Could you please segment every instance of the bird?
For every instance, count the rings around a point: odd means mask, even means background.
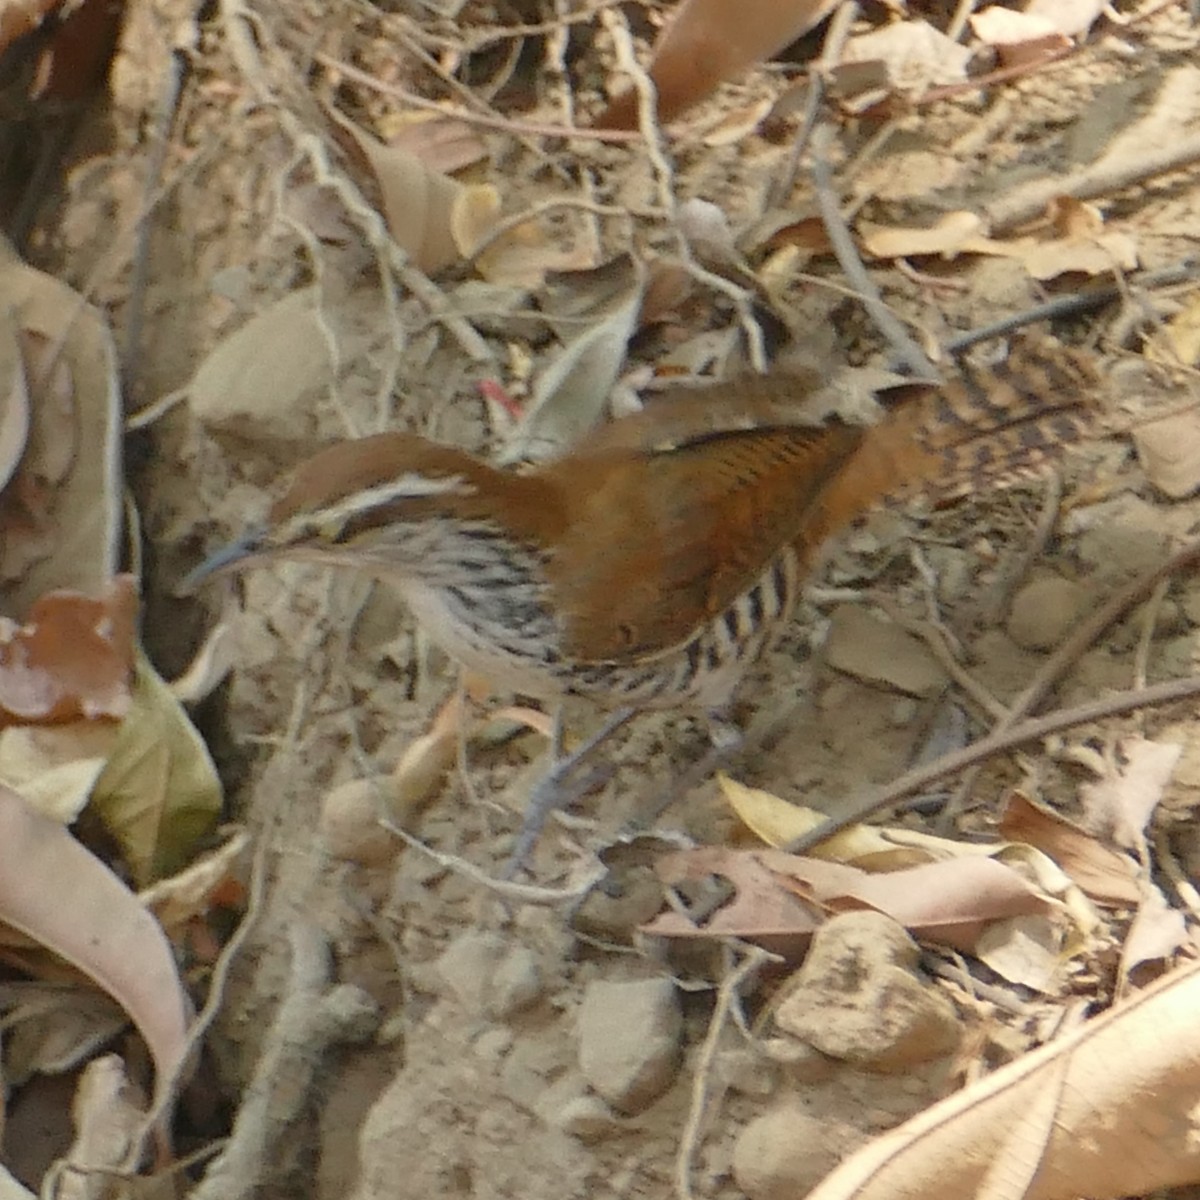
[[[573,756],[559,760],[534,792],[508,873],[520,866],[576,763],[619,726],[646,709],[681,708],[708,714],[719,746],[739,682],[785,627],[826,542],[877,506],[921,499],[937,503],[1037,474],[1094,428],[1095,375],[1084,356],[1047,338],[1024,338],[1002,360],[987,367],[964,366],[944,383],[908,383],[879,394],[880,419],[860,425],[836,417],[815,423],[797,410],[818,384],[812,377],[777,373],[667,392],[640,411],[598,428],[560,455],[525,470],[501,469],[466,451],[410,432],[387,432],[332,444],[301,465],[262,521],[210,557],[183,584],[188,591],[210,576],[284,559],[366,572],[395,586],[417,622],[456,662],[511,691],[554,704],[569,696],[585,697],[613,714],[608,723]]]

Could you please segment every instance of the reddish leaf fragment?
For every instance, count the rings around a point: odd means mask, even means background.
[[[0,616],[0,723],[56,723],[75,719],[121,718],[129,708],[137,597],[133,576],[123,575],[115,577],[104,595],[97,599],[67,590],[51,592],[35,602],[24,626]]]
[[[720,83],[776,53],[820,22],[833,6],[830,0],[745,0],[735,5],[722,0],[684,0],[657,44],[649,73],[658,91],[658,118],[664,122],[672,119],[710,94]],[[637,126],[637,93],[630,89],[616,98],[596,122],[597,128],[629,130]]]

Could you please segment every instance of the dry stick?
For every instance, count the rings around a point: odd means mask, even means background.
[[[746,338],[751,367],[759,374],[767,373],[768,361],[763,333],[754,312],[754,297],[744,288],[697,261],[679,223],[674,167],[667,156],[657,113],[658,94],[655,83],[637,59],[628,25],[623,15],[614,11],[602,13],[602,21],[613,42],[618,68],[629,76],[637,94],[638,125],[652,168],[660,205],[668,216],[670,231],[674,236],[681,263],[690,275],[699,283],[726,296],[733,303]]]
[[[220,0],[219,18],[232,59],[262,108],[273,111],[297,153],[307,158],[316,183],[333,191],[377,255],[389,319],[395,328],[400,326],[392,272],[403,284],[448,331],[472,362],[490,362],[496,356],[481,335],[452,309],[444,293],[411,262],[407,254],[394,242],[382,218],[348,177],[331,165],[327,146],[285,105],[264,76],[257,45],[266,40],[260,17],[250,11],[243,0]]]
[[[1135,689],[1000,729],[962,749],[907,771],[882,789],[857,802],[845,813],[830,819],[807,833],[787,843],[781,848],[790,853],[802,853],[824,842],[834,835],[895,804],[909,795],[999,753],[1078,725],[1142,708],[1162,705],[1200,694],[1200,676],[1189,676],[1139,689]]]
[[[853,287],[857,289],[862,304],[879,330],[914,377],[939,381],[939,373],[901,323],[888,309],[862,263],[840,211],[827,155],[832,135],[828,125],[815,130],[812,140],[812,176],[820,213],[829,239],[841,267]]]
[[[1006,232],[1044,213],[1048,203],[1056,197],[1066,195],[1082,200],[1092,198],[1139,183],[1151,177],[1188,166],[1200,159],[1200,133],[1167,145],[1149,145],[1138,155],[1124,156],[1117,162],[1102,161],[1062,178],[1046,179],[1016,190],[984,208],[983,215],[992,235]]]
[[[1051,538],[1057,525],[1064,491],[1062,470],[1054,469],[1048,474],[1042,502],[1033,534],[1016,560],[1008,568],[999,584],[984,605],[985,620],[990,624],[998,624],[1008,612],[1017,589],[1040,558]]]
[[[318,52],[311,55],[314,61],[341,74],[350,80],[384,95],[392,96],[416,107],[436,112],[441,116],[484,128],[489,128],[513,134],[571,139],[580,139],[613,143],[633,143],[642,139],[638,131],[620,131],[566,127],[543,123],[517,121],[459,110],[385,82],[336,58]]]
[[[1093,310],[1121,297],[1124,289],[1114,284],[1105,284],[1071,295],[1064,296],[1004,318],[996,322],[961,334],[947,341],[945,348],[948,354],[957,355],[980,342],[1005,335],[1028,325]],[[1129,278],[1127,285],[1138,288],[1160,287],[1200,280],[1200,260],[1188,259],[1160,270],[1141,272]]]
[[[720,984],[714,1009],[693,1073],[690,1106],[676,1158],[675,1189],[680,1200],[693,1200],[690,1178],[692,1160],[699,1141],[701,1125],[707,1106],[709,1091],[709,1079],[724,1026],[740,988],[747,977],[769,962],[781,962],[780,957],[757,947],[748,947],[742,961],[725,975]]]
[[[1038,720],[1014,728],[1017,722],[1035,707],[1084,650],[1114,621],[1151,591],[1164,578],[1200,562],[1200,540],[1189,543],[1160,566],[1141,577],[1103,606],[1051,655],[1028,686],[1011,705],[1007,714],[987,737],[955,753],[905,773],[886,788],[852,805],[846,813],[829,821],[790,845],[797,850],[810,848],[836,832],[896,803],[901,798],[948,774],[955,773],[1013,745],[1040,737]],[[1164,703],[1176,697],[1168,693],[1164,699],[1151,700],[1161,689],[1188,683],[1184,680],[1119,694],[1097,704],[1117,703],[1116,713],[1126,711],[1143,703]],[[1088,714],[1079,719],[1071,714],[1090,711],[1087,706],[1042,718],[1042,721],[1067,718],[1066,726],[1097,718]],[[921,777],[928,770],[937,772],[930,780]],[[1014,734],[1023,731],[1014,742]]]
[[[332,957],[327,940],[317,927],[298,917],[289,929],[291,967],[280,1005],[264,1040],[262,1053],[225,1147],[199,1184],[189,1194],[190,1200],[238,1200],[259,1195],[274,1152],[305,1113],[330,1051],[341,1044],[361,1044],[369,1039],[379,1027],[380,1012],[367,991],[353,984],[332,984]]]
[[[843,0],[836,10],[829,24],[820,57],[809,66],[809,87],[801,125],[792,147],[785,169],[769,190],[768,204],[778,207],[785,205],[795,183],[801,158],[808,146],[816,127],[826,89],[825,76],[839,61],[853,23],[859,12],[858,0]]]

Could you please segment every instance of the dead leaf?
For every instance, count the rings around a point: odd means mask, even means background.
[[[1055,30],[1070,37],[1086,34],[1105,9],[1105,0],[1031,0],[1025,10],[1025,14],[1045,18]]]
[[[129,708],[135,622],[138,602],[134,578],[124,574],[112,580],[97,599],[66,590],[49,593],[35,602],[24,626],[0,617],[0,722],[53,723],[73,720],[124,717]]]
[[[628,340],[636,327],[645,285],[645,273],[640,263],[627,254],[594,271],[577,275],[568,304],[556,314],[574,328],[585,325],[544,368],[536,383],[528,410],[504,453],[504,461],[544,458],[575,442],[600,419],[625,359]]]
[[[890,24],[848,40],[840,62],[833,72],[833,80],[842,95],[851,89],[855,95],[865,90],[861,67],[875,68],[874,86],[892,93],[919,94],[934,86],[958,83],[965,79],[971,51],[953,40],[925,21],[910,20]]]
[[[980,856],[958,858],[876,875],[845,865],[790,855],[780,851],[738,851],[723,847],[706,847],[665,855],[655,866],[667,886],[715,875],[728,879],[737,890],[731,900],[697,926],[680,912],[665,913],[644,928],[648,934],[679,937],[741,937],[779,953],[789,954],[812,933],[818,914],[872,909],[892,917],[913,933],[969,952],[989,923],[1013,917],[1045,914],[1056,907],[1045,895],[1015,871],[996,860]]]
[[[1137,880],[1137,866],[1131,859],[1102,844],[1085,831],[1075,826],[1056,813],[1036,804],[1021,792],[1015,790],[1009,796],[1000,820],[999,831],[1008,840],[1030,844],[1050,856],[1085,893],[1100,903],[1131,907],[1138,903],[1141,893]]]
[[[487,144],[473,127],[460,119],[431,112],[403,111],[384,115],[380,121],[380,130],[385,144],[394,149],[402,150],[418,159],[432,170],[445,175],[451,175],[489,157]]]
[[[1118,749],[1123,761],[1112,766],[1107,778],[1080,786],[1080,798],[1090,826],[1102,835],[1109,836],[1119,845],[1136,850],[1142,845],[1145,829],[1169,782],[1184,748],[1178,743],[1162,743],[1136,737],[1121,739]]]
[[[0,491],[7,487],[25,454],[30,428],[30,399],[25,365],[17,339],[17,331],[10,322],[0,317],[4,352],[0,357],[0,388],[3,379],[11,377],[11,384],[0,412]]]
[[[1171,499],[1183,499],[1200,491],[1200,413],[1186,412],[1139,424],[1132,433],[1139,460],[1149,482]]]
[[[433,275],[469,255],[495,223],[500,209],[500,195],[491,185],[463,184],[440,172],[403,147],[384,144],[332,109],[327,110],[341,129],[350,136],[362,162],[371,170],[382,198],[383,213],[392,237],[411,257],[417,268]]]
[[[1185,299],[1181,308],[1166,323],[1165,330],[1171,348],[1177,357],[1178,361],[1186,365],[1194,365],[1200,361],[1200,294],[1193,293]]]
[[[1173,962],[1188,939],[1187,925],[1183,913],[1169,905],[1161,890],[1150,879],[1142,879],[1141,884],[1141,900],[1122,947],[1120,969],[1121,980],[1130,980],[1139,967],[1151,962],[1169,964]]]
[[[67,825],[72,823],[87,804],[96,781],[102,772],[119,730],[117,723],[110,721],[80,721],[52,726],[11,725],[0,731],[0,783],[17,791],[38,811]]]
[[[1007,1065],[940,1102],[856,1152],[809,1194],[807,1200],[886,1200],[899,1196],[919,1196],[926,1200],[959,1200],[962,1196],[1011,1197],[1026,1200],[1114,1200],[1194,1183],[1200,1175],[1192,1122],[1185,1118],[1194,1104],[1200,1061],[1200,1035],[1194,1015],[1200,1005],[1200,963],[1191,963],[1107,1013]]]
[[[1002,66],[1008,67],[1021,65],[1057,55],[1072,45],[1071,40],[1060,31],[1048,16],[1026,10],[1021,12],[999,6],[991,6],[971,15],[969,19],[974,33],[985,44],[996,48]]]
[[[122,882],[58,823],[34,811],[16,792],[0,787],[0,920],[51,950],[90,977],[128,1012],[152,1052],[159,1088],[173,1075],[184,1054],[189,1005],[176,969],[174,957],[162,929]]]
[[[139,902],[153,913],[168,935],[173,935],[190,921],[208,913],[216,902],[214,898],[224,892],[230,880],[238,877],[251,842],[250,836],[245,830],[238,830],[221,845],[190,864],[177,874],[159,881],[137,893]]]
[[[213,828],[221,812],[222,794],[219,780],[206,746],[161,678],[139,650],[130,711],[120,729],[105,768],[93,789],[92,806],[120,846],[134,881],[142,886],[180,870],[190,861],[197,840]]]
[[[820,22],[835,5],[829,0],[744,0],[734,7],[722,0],[683,0],[658,39],[648,72],[657,90],[659,121],[667,123],[709,95],[720,83],[778,52]],[[595,123],[599,129],[630,130],[638,127],[638,104],[636,90],[630,89],[615,98]]]
[[[96,1059],[86,1066],[80,1076],[72,1105],[72,1119],[75,1129],[75,1138],[65,1157],[66,1168],[56,1182],[55,1193],[58,1200],[102,1200],[111,1195],[110,1174],[121,1172],[128,1154],[138,1136],[144,1117],[137,1088],[128,1080],[123,1062],[117,1055],[109,1054]]]
[[[0,501],[0,610],[20,620],[39,597],[60,588],[96,596],[110,582],[116,567],[122,496],[120,464],[122,406],[116,373],[116,353],[109,330],[98,313],[75,292],[8,253],[0,253],[0,293],[13,317],[29,392],[30,424],[25,456]],[[0,387],[9,387],[18,364],[8,361],[9,337],[0,338]]]

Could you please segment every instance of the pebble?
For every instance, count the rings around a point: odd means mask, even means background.
[[[1090,590],[1075,582],[1058,576],[1048,576],[1030,582],[1018,591],[1013,601],[1007,625],[1008,634],[1016,644],[1027,650],[1048,650],[1059,644],[1092,602]]]
[[[533,1004],[542,994],[542,981],[536,958],[527,947],[511,944],[498,933],[473,930],[459,935],[449,944],[436,963],[436,973],[462,1006],[472,1015],[503,1021]]]
[[[792,977],[775,1017],[778,1028],[833,1058],[879,1072],[899,1072],[950,1053],[959,1044],[961,1029],[954,1007],[935,987],[916,974],[920,949],[904,929],[889,917],[871,911],[837,915],[817,932],[804,964]]]
[[[869,683],[890,687],[907,695],[924,698],[938,694],[947,684],[947,676],[932,654],[919,639],[895,625],[878,618],[859,605],[847,604],[838,607],[833,613],[828,638],[825,645],[825,660],[831,667]]]
[[[380,866],[392,861],[403,848],[403,842],[379,824],[379,817],[387,808],[392,789],[389,776],[349,780],[330,789],[322,799],[318,823],[318,837],[333,858],[366,866]]]
[[[580,1067],[588,1083],[612,1108],[625,1115],[638,1114],[668,1089],[675,1078],[681,1062],[682,1015],[676,989],[668,978],[630,981],[592,981],[584,994],[578,1020]]]
[[[805,1195],[831,1172],[853,1140],[853,1131],[840,1129],[815,1118],[797,1098],[790,1097],[748,1124],[738,1136],[733,1155],[733,1171],[736,1182],[751,1200],[794,1200]]]

